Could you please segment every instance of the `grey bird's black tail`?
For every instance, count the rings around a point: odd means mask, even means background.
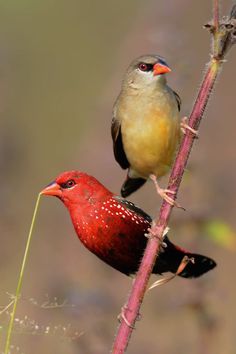
[[[140,188],[140,187],[144,185],[146,181],[146,179],[140,178],[130,178],[128,175],[127,178],[123,184],[121,190],[121,196],[125,198]]]

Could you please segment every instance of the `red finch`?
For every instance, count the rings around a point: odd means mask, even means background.
[[[76,170],[62,173],[49,185],[41,192],[42,194],[57,197],[62,201],[69,211],[75,230],[81,242],[93,253],[106,263],[123,273],[127,275],[134,274],[137,270],[147,242],[145,235],[151,226],[152,218],[142,210],[130,202],[112,193],[93,177]],[[175,245],[165,236],[163,241],[165,245],[157,258],[152,272],[160,274],[169,271],[175,274],[184,256],[194,259],[194,262],[189,262],[184,269],[179,275],[186,278],[198,277],[216,266],[216,263],[211,259],[202,255],[191,253]]]

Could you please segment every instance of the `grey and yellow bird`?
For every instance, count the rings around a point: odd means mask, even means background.
[[[128,169],[127,177],[121,188],[121,195],[125,198],[142,186],[148,178],[153,179],[156,185],[159,194],[170,203],[174,203],[172,198],[166,194],[169,190],[164,190],[160,188],[157,182],[157,178],[164,176],[169,170],[173,162],[174,157],[181,138],[181,127],[180,112],[181,100],[177,93],[167,85],[166,76],[171,70],[164,59],[157,55],[146,55],[138,58],[131,63],[125,75],[122,85],[121,91],[114,106],[112,124],[111,130],[113,142],[113,147],[115,158],[123,169]]]

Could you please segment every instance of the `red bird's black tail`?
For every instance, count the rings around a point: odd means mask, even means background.
[[[187,251],[171,243],[169,239],[165,237],[163,242],[167,245],[161,252],[158,257],[152,273],[159,273],[159,274],[170,271],[168,272],[176,273],[179,266],[184,256],[186,256],[193,259],[193,262],[191,261],[187,264],[183,271],[178,275],[185,278],[195,278],[200,276],[212,269],[216,266],[216,262],[213,260],[205,256],[199,254],[195,254]]]

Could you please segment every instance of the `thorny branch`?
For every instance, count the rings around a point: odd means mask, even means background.
[[[149,240],[137,275],[132,287],[130,295],[126,306],[124,307],[122,319],[113,345],[112,354],[121,354],[125,352],[136,321],[139,316],[139,312],[148,284],[149,279],[160,248],[164,232],[167,226],[172,210],[173,206],[163,201],[159,215],[154,222],[151,231],[152,236]],[[214,0],[213,5],[213,20],[206,24],[204,28],[208,28],[212,36],[212,45],[211,59],[208,65],[207,70],[200,88],[189,119],[189,126],[193,129],[197,130],[200,123],[217,76],[224,61],[226,55],[232,46],[236,41],[236,5],[234,5],[229,16],[219,20],[219,5],[218,0]],[[188,130],[183,139],[172,170],[168,185],[168,189],[174,192],[176,197],[194,140],[194,135]]]

